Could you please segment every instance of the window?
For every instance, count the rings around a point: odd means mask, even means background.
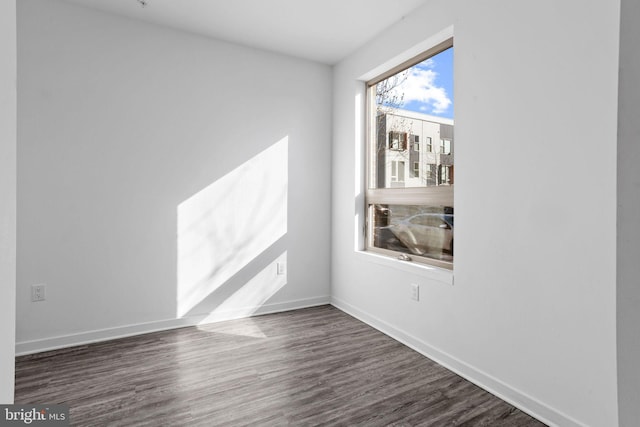
[[[407,144],[407,133],[397,132],[393,131],[389,133],[389,149],[394,150],[406,150]]]
[[[412,175],[412,177],[417,178],[421,177],[420,176],[420,163],[418,162],[413,162]]]
[[[453,183],[453,166],[447,165],[440,165],[440,185],[452,185]]]
[[[453,267],[454,214],[453,197],[453,109],[453,40],[449,39],[412,60],[385,73],[368,83],[367,100],[369,107],[366,193],[365,198],[367,217],[366,236],[366,249],[374,252],[446,268]],[[412,91],[423,87],[426,83],[438,88],[444,94],[437,104]],[[422,137],[412,132],[422,128],[423,134],[439,135],[440,142],[439,153],[434,153],[432,137]],[[432,79],[428,83],[420,80]]]
[[[427,164],[425,165],[424,166],[424,171],[423,175],[426,181],[428,187],[429,186],[433,186],[438,185],[437,176],[435,166],[437,165],[433,164]]]
[[[392,161],[391,164],[391,182],[404,182],[404,169],[405,165],[403,161]]]
[[[432,146],[432,139],[431,137],[427,137],[425,140],[426,146],[426,150],[427,152],[431,152],[433,151]]]
[[[440,150],[441,154],[443,154],[447,155],[451,154],[451,141],[447,139],[441,139],[441,146]]]

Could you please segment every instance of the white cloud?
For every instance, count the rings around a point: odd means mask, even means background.
[[[435,64],[427,62],[418,67],[414,67],[409,70],[406,78],[394,91],[399,95],[404,94],[403,98],[405,103],[416,101],[425,105],[418,107],[422,111],[426,111],[431,110],[432,113],[439,114],[445,112],[452,102],[445,89],[436,85],[435,81],[437,76],[436,72],[429,68]]]
[[[429,58],[417,65],[420,67],[429,68],[434,68],[435,66],[435,62],[432,58]]]

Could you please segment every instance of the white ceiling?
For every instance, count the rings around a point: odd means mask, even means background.
[[[142,6],[139,0],[67,0],[74,3],[162,25],[219,39],[330,64],[334,64],[393,24],[398,22],[407,14],[428,0],[145,0],[146,6]]]

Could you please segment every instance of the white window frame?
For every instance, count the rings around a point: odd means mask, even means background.
[[[367,142],[365,192],[365,212],[366,224],[364,228],[365,234],[364,238],[366,251],[413,262],[453,270],[453,262],[449,262],[420,256],[410,256],[407,260],[406,254],[373,246],[373,233],[372,208],[376,205],[391,205],[395,204],[412,205],[453,205],[453,185],[447,186],[408,187],[400,188],[371,188],[369,181],[375,181],[372,175],[372,167],[377,161],[376,156],[377,150],[373,149],[374,144],[377,144],[376,123],[375,85],[389,77],[415,65],[453,46],[453,38],[450,38],[419,55],[395,67],[367,82]],[[428,146],[433,153],[432,137],[426,137]],[[387,147],[391,148],[391,141],[387,141]],[[391,135],[387,131],[387,136]]]

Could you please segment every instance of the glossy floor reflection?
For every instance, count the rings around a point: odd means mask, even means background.
[[[544,426],[540,422],[387,336],[331,306],[318,307],[148,334],[16,358],[16,403],[70,404],[71,424],[79,426],[204,426],[280,425],[311,426],[323,425],[404,426]]]

